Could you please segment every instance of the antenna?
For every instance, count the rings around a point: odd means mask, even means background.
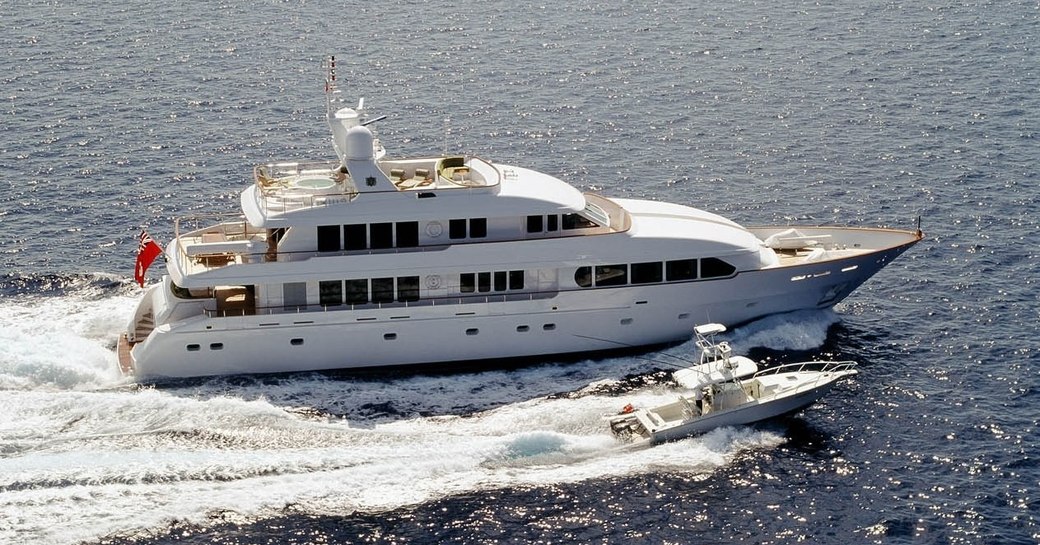
[[[336,75],[336,64],[335,55],[329,55],[323,63],[323,67],[326,69],[325,90],[326,95],[327,115],[331,120],[334,108],[335,96],[340,92],[337,88]]]
[[[447,157],[447,153],[448,137],[450,130],[450,117],[446,117],[444,120],[444,129],[442,132],[443,136],[442,149],[442,156]]]

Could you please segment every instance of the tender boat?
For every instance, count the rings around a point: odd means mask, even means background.
[[[616,437],[634,447],[648,446],[700,434],[722,426],[745,425],[796,412],[814,403],[842,379],[857,374],[856,364],[850,361],[832,362],[817,361],[784,365],[759,371],[756,363],[745,357],[731,355],[731,349],[726,342],[715,342],[715,335],[726,330],[722,324],[707,324],[696,327],[697,345],[701,350],[700,364],[673,373],[674,379],[685,391],[676,401],[653,408],[636,409],[628,404],[619,415],[609,418],[610,429]]]
[[[552,175],[464,154],[392,158],[372,132],[362,107],[339,107],[334,72],[330,70],[327,115],[338,160],[321,163],[269,163],[254,167],[252,183],[241,192],[241,214],[223,217],[198,215],[176,219],[173,239],[165,246],[166,274],[145,292],[118,344],[122,369],[140,379],[465,362],[602,351],[681,341],[696,323],[711,321],[738,324],[776,313],[831,307],[923,237],[920,230],[800,226],[745,227],[716,214],[683,205],[584,193]]]

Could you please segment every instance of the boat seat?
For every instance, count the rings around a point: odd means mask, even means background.
[[[413,177],[402,181],[397,186],[403,189],[408,189],[416,187],[425,186],[431,184],[432,180],[429,175],[429,169],[417,168]]]
[[[393,183],[397,184],[403,181],[405,172],[404,169],[395,168],[390,170],[390,178]]]

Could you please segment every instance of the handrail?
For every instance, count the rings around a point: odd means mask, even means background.
[[[836,372],[853,370],[857,367],[857,363],[853,361],[847,360],[845,361],[813,361],[807,362],[791,363],[765,369],[757,372],[751,378],[789,372],[813,371],[822,372]]]
[[[228,241],[246,241],[264,232],[251,226],[242,214],[232,213],[217,213],[207,214],[203,213],[181,216],[174,219],[174,239],[176,243],[176,257],[180,270],[187,270],[193,258],[187,254],[186,245],[183,240],[185,237],[200,236],[208,232],[218,232]],[[194,223],[193,228],[183,233],[181,232],[182,224]]]
[[[458,296],[426,298],[414,301],[378,303],[327,305],[319,304],[260,306],[250,307],[247,315],[271,315],[308,314],[322,312],[399,309],[403,309],[434,306],[479,304],[503,302],[530,301],[555,297],[560,291],[536,291],[489,295]],[[242,308],[227,309],[222,311],[204,304],[203,313],[209,318],[240,317],[244,314]]]

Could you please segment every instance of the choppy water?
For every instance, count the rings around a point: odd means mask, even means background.
[[[724,542],[1033,543],[1040,541],[1037,391],[1040,381],[1037,251],[1040,138],[1040,7],[1034,2],[814,4],[810,2],[614,3],[583,1],[556,4],[389,2],[336,6],[302,2],[0,3],[0,334],[0,543],[267,543]],[[140,293],[130,279],[136,234],[143,223],[160,241],[171,238],[173,218],[191,211],[232,211],[253,163],[330,157],[319,62],[326,53],[338,53],[342,85],[387,119],[375,125],[393,155],[457,149],[555,174],[602,193],[691,203],[749,224],[797,222],[912,227],[919,214],[928,237],[832,311],[773,317],[730,332],[736,351],[775,361],[832,356],[860,361],[862,374],[798,417],[757,427],[729,429],[638,453],[616,454],[599,416],[633,400],[648,403],[670,396],[660,380],[670,356],[689,353],[689,344],[647,356],[540,365],[459,375],[237,377],[187,381],[158,389],[127,386],[119,378],[112,348]]]

